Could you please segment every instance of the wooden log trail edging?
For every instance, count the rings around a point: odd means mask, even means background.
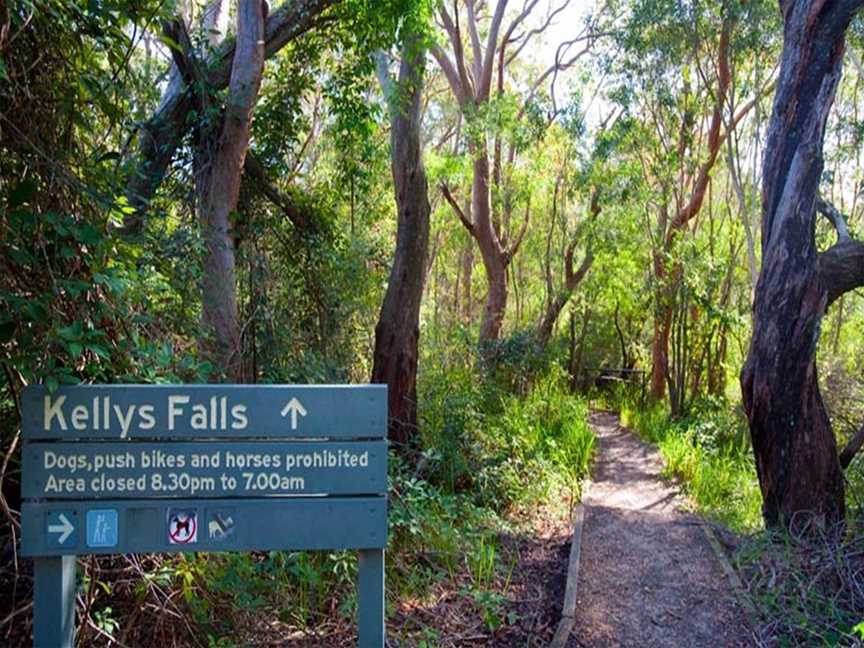
[[[734,598],[743,612],[752,632],[757,631],[761,624],[761,615],[755,603],[746,589],[726,554],[715,532],[710,523],[700,517],[700,525],[705,534],[712,549],[733,591]]]
[[[548,648],[563,648],[566,644],[572,631],[575,621],[578,586],[578,579],[581,556],[581,547],[585,515],[585,507],[583,503],[591,483],[586,479],[583,487],[581,501],[574,507],[573,516],[573,532],[569,557],[566,584],[561,619]]]

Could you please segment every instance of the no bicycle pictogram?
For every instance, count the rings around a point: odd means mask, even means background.
[[[197,542],[197,534],[198,528],[197,511],[193,510],[170,510],[168,518],[168,530],[169,542],[172,544],[189,544]]]

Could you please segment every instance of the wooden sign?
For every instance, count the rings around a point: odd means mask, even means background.
[[[50,393],[42,386],[28,387],[23,394],[22,519],[22,554],[35,557],[34,646],[70,648],[74,642],[74,555],[152,552],[360,549],[358,624],[360,647],[384,646],[384,549],[387,537],[387,497],[386,386],[98,385],[62,388]]]

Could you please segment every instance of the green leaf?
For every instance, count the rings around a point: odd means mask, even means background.
[[[110,358],[110,353],[103,347],[99,345],[91,344],[86,344],[86,348],[102,359],[109,360]]]
[[[74,235],[77,240],[89,246],[94,246],[100,242],[102,238],[100,231],[95,227],[88,223],[86,223],[75,229]]]
[[[66,341],[77,341],[82,337],[83,329],[82,323],[78,319],[68,326],[62,327],[57,331],[60,338]]]
[[[48,319],[48,314],[47,310],[43,304],[35,301],[30,301],[25,307],[26,312],[34,322],[43,323]]]

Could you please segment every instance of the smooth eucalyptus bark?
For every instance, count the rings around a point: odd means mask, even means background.
[[[264,65],[264,31],[263,8],[261,0],[239,0],[237,8],[237,37],[225,109],[218,137],[211,141],[207,135],[201,145],[213,149],[199,152],[203,159],[197,160],[199,219],[206,248],[202,285],[202,348],[206,357],[213,362],[216,375],[242,382],[242,356],[240,324],[238,319],[234,240],[230,219],[231,213],[237,208],[241,177],[249,144],[252,113],[258,96]]]
[[[821,321],[830,298],[830,275],[821,275],[815,240],[816,199],[823,166],[823,146],[825,126],[841,75],[845,32],[854,12],[860,8],[862,0],[816,2],[789,0],[780,3],[784,19],[784,40],[779,79],[766,143],[762,192],[762,266],[754,300],[754,328],[748,357],[741,376],[742,395],[749,424],[763,500],[763,515],[768,526],[793,525],[801,513],[824,524],[843,520],[845,510],[843,477],[832,428],[819,390],[815,354]]]
[[[423,84],[425,51],[420,35],[405,36],[397,86],[389,96],[391,115],[391,168],[394,182],[397,217],[396,249],[387,289],[376,326],[372,378],[372,383],[386,383],[388,387],[389,421],[389,439],[404,446],[410,444],[417,430],[417,405],[416,382],[418,363],[419,313],[426,275],[430,226],[430,209],[427,180],[422,158],[421,129],[421,101]],[[384,80],[385,92],[389,83]]]
[[[486,273],[488,291],[480,327],[479,340],[481,344],[493,341],[499,338],[507,303],[507,266],[510,259],[501,245],[499,237],[494,228],[491,211],[490,166],[485,143],[475,148],[473,168],[472,197],[472,214],[474,221],[473,234],[478,244]]]
[[[466,2],[466,24],[470,41],[470,56],[466,56],[457,5],[453,7],[453,16],[446,5],[438,5],[438,15],[452,48],[452,58],[438,45],[432,46],[431,52],[441,69],[463,114],[468,115],[490,100],[495,61],[500,60],[509,38],[530,12],[535,3],[526,6],[506,31],[507,36],[503,40],[499,40],[508,0],[500,0],[489,6],[490,20],[484,44],[480,36],[478,19],[473,2]],[[463,224],[477,243],[486,274],[488,289],[478,339],[480,346],[487,350],[489,345],[499,339],[506,310],[508,294],[507,269],[525,234],[525,228],[511,241],[504,240],[507,233],[502,231],[492,212],[491,193],[492,176],[489,157],[490,146],[484,134],[468,144],[473,160],[473,169],[471,189],[471,213],[468,217],[451,196],[447,197]],[[499,68],[499,76],[503,74],[503,68]],[[496,159],[500,162],[500,151]]]
[[[141,232],[145,213],[152,198],[162,181],[173,158],[185,135],[194,126],[187,118],[196,103],[195,95],[202,90],[193,84],[168,83],[159,105],[153,115],[141,125],[137,150],[127,184],[125,195],[131,210],[124,219],[124,231],[131,233]],[[288,43],[314,27],[321,13],[332,5],[337,4],[338,0],[287,0],[275,11],[271,12],[266,21],[263,42],[265,57],[272,56]],[[229,85],[236,44],[233,38],[217,48],[202,67],[207,70],[206,83],[216,91]]]

